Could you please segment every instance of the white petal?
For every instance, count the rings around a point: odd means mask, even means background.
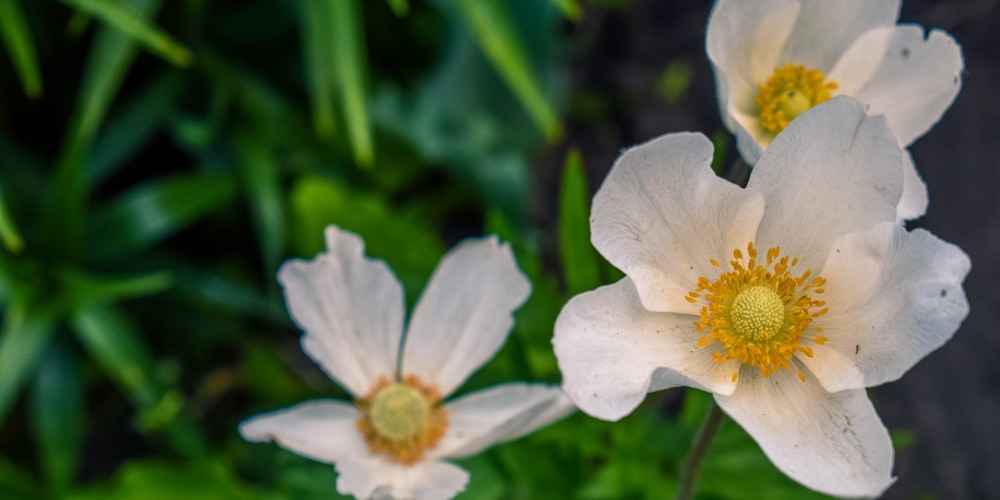
[[[884,221],[894,221],[903,183],[901,150],[882,117],[867,116],[861,104],[847,97],[838,97],[815,107],[792,121],[765,152],[751,174],[747,189],[759,190],[765,198],[766,209],[757,233],[756,247],[762,251],[780,245],[783,254],[799,258],[803,269],[819,270],[835,238],[848,233],[865,229]]]
[[[899,14],[900,0],[800,0],[801,10],[791,34],[787,40],[779,61],[779,65],[787,63],[802,64],[828,74],[843,53],[863,34],[874,28],[894,25]]]
[[[759,1],[719,0],[715,5],[709,18],[706,39],[706,48],[711,62],[727,76],[731,95],[756,94],[757,84],[764,82],[777,65],[782,49],[791,33],[800,9],[799,3],[792,0],[765,0]]]
[[[700,134],[682,133],[667,135],[628,150],[618,159],[594,198],[591,221],[592,241],[601,254],[633,280],[646,310],[697,313],[698,307],[684,300],[685,295],[696,288],[697,278],[718,272],[708,261],[730,254],[734,248],[744,248],[752,239],[763,210],[763,201],[759,194],[741,188],[716,176],[711,170],[712,148],[710,141]]]
[[[957,96],[961,86],[961,73],[964,67],[960,46],[944,31],[932,30],[926,38],[922,27],[915,25],[902,25],[873,31],[860,38],[844,56],[829,76],[841,86],[839,91],[869,105],[869,113],[885,115],[891,128],[905,147],[929,130],[940,118]]]
[[[390,498],[424,500],[443,500],[452,498],[465,489],[469,476],[466,471],[450,463],[431,460],[422,461],[409,466],[389,461],[380,457],[369,456],[356,459],[341,460],[336,463],[336,469],[338,473],[337,490],[342,494],[353,495],[358,498]]]
[[[526,299],[530,293],[530,284],[518,268],[508,244],[499,244],[495,237],[474,240],[465,240],[448,253],[439,264],[416,306],[409,326],[403,354],[402,369],[404,375],[415,374],[437,385],[442,395],[447,396],[463,383],[469,375],[494,356],[504,343],[513,324],[512,314]]]
[[[449,418],[448,428],[441,441],[429,454],[432,458],[437,457],[459,458],[475,454],[495,444],[519,438],[572,413],[576,408],[559,388],[540,384],[511,383],[489,388],[466,395],[445,405]]]
[[[333,400],[317,400],[307,402],[288,408],[252,417],[240,424],[239,431],[244,439],[254,442],[273,441],[284,448],[314,460],[330,463],[351,456],[363,456],[369,453],[366,445],[355,423],[361,416],[360,412],[351,404]]]
[[[845,497],[878,496],[893,482],[891,475],[893,451],[888,432],[862,389],[828,393],[807,373],[805,383],[785,369],[765,379],[755,367],[743,367],[738,386],[731,396],[716,395],[715,399],[723,410],[750,434],[777,468],[801,484],[826,494]]]
[[[718,350],[718,342],[699,348],[696,342],[704,335],[695,331],[693,323],[698,317],[671,313],[654,313],[644,309],[630,280],[626,278],[616,283],[575,297],[564,307],[556,321],[553,345],[563,379],[563,389],[582,411],[597,418],[615,421],[627,415],[640,404],[648,392],[685,385],[713,392],[728,394],[735,388],[732,379],[739,361],[731,360],[725,363],[713,363],[712,354]]]
[[[903,188],[902,195],[897,206],[897,215],[896,222],[900,223],[922,217],[926,212],[929,200],[926,185],[917,172],[912,156],[908,150],[904,150],[902,155],[903,163]]]
[[[828,391],[835,391],[872,386],[895,380],[921,359],[950,339],[968,313],[969,307],[961,284],[971,268],[968,256],[957,247],[942,241],[924,230],[916,230],[910,233],[894,223],[885,223],[867,231],[846,235],[836,241],[822,273],[827,280],[824,296],[829,312],[815,320],[815,325],[823,328],[823,335],[829,339],[825,345],[814,347],[814,358],[801,358]]]
[[[304,351],[325,370],[327,374],[356,397],[364,397],[379,376],[393,377],[396,369],[404,312],[403,293],[401,285],[384,261],[364,258],[364,244],[358,236],[330,225],[326,230],[327,251],[310,262],[296,259],[286,262],[279,271],[278,278],[283,287],[287,306],[294,321],[305,333],[301,340]]]

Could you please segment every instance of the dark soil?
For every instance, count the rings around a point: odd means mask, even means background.
[[[1000,366],[1000,286],[1000,199],[1000,97],[1000,0],[965,0],[944,2],[909,0],[903,4],[901,21],[946,30],[962,45],[966,66],[961,93],[943,119],[910,149],[931,194],[928,214],[909,226],[922,227],[967,251],[974,265],[965,285],[972,311],[952,341],[920,362],[899,381],[875,388],[873,396],[881,417],[889,428],[913,431],[915,444],[897,453],[894,471],[898,482],[888,490],[884,498],[1000,499]],[[538,212],[543,227],[553,229],[562,153],[569,148],[581,149],[594,192],[621,149],[669,132],[699,131],[707,135],[724,132],[717,111],[714,81],[703,46],[710,3],[636,0],[618,9],[589,9],[581,23],[569,27],[580,53],[575,54],[570,76],[572,89],[566,142],[545,157],[537,174],[539,182]],[[682,59],[693,69],[693,82],[686,97],[670,103],[655,89],[665,67]]]

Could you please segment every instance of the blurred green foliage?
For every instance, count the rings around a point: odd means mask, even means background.
[[[463,392],[510,380],[559,382],[559,373],[550,343],[553,322],[568,296],[621,278],[588,243],[590,193],[580,153],[569,154],[561,180],[557,246],[548,247],[531,225],[531,160],[538,148],[561,134],[560,112],[566,99],[567,38],[561,25],[580,19],[584,10],[575,0],[437,0],[240,2],[65,0],[61,3],[0,0],[0,38],[10,57],[0,69],[0,499],[336,498],[334,470],[273,446],[245,443],[235,431],[239,420],[314,397],[348,397],[301,353],[274,276],[282,259],[312,256],[323,249],[322,228],[333,223],[363,236],[370,256],[385,259],[401,279],[411,306],[446,248],[465,236],[496,232],[514,248],[519,264],[534,284],[532,297],[516,314],[516,328],[501,353],[463,387]],[[467,498],[661,498],[669,494],[709,396],[694,391],[658,394],[620,423],[601,422],[580,414],[523,439],[460,462],[472,472]],[[701,480],[701,498],[808,498],[810,494],[781,475],[739,427],[728,421],[709,454]],[[691,73],[686,62],[667,68],[661,88],[667,99],[682,99]]]

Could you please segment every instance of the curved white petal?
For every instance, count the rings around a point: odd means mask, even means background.
[[[626,278],[617,283],[578,295],[565,305],[556,322],[553,340],[554,349],[563,378],[563,389],[582,411],[597,418],[615,421],[627,415],[640,404],[648,392],[685,385],[717,393],[730,394],[735,386],[732,377],[738,366],[736,359],[721,363],[712,362],[712,356],[719,348],[717,342],[701,348],[695,344],[704,334],[695,331],[693,323],[698,317],[671,313],[654,313],[644,309],[630,280]]]
[[[741,370],[738,387],[731,396],[714,396],[720,407],[752,436],[768,457],[782,472],[809,488],[831,495],[846,497],[877,497],[894,481],[891,475],[893,450],[888,432],[862,389],[828,393],[807,373],[805,383],[790,371],[782,370],[768,378],[763,377],[757,368],[745,367]]]
[[[463,383],[470,374],[495,355],[505,341],[513,324],[512,314],[526,299],[530,293],[530,284],[518,268],[508,244],[499,244],[495,236],[476,240],[465,240],[443,257],[416,306],[409,326],[402,359],[403,375],[416,374],[437,385],[442,395],[447,396]]]
[[[898,17],[900,0],[799,0],[802,7],[794,28],[787,39],[779,61],[779,65],[787,63],[802,64],[828,74],[843,53],[849,49],[856,40],[865,33],[875,28],[894,25]]]
[[[767,208],[757,231],[756,247],[761,251],[780,245],[782,254],[800,258],[802,269],[819,270],[832,243],[839,236],[871,227],[879,222],[896,220],[896,207],[901,195],[903,180],[901,151],[895,138],[886,126],[884,118],[867,116],[861,103],[842,96],[819,105],[795,119],[774,141],[754,168],[747,187],[762,192]]]
[[[903,191],[897,207],[896,223],[900,223],[922,217],[926,212],[929,201],[927,187],[917,171],[909,150],[904,150],[902,155],[903,163]]]
[[[592,242],[601,254],[633,280],[646,309],[697,314],[699,308],[684,300],[685,295],[696,288],[697,277],[718,274],[709,261],[730,254],[734,248],[744,248],[752,239],[764,208],[759,194],[741,188],[716,176],[711,169],[712,146],[709,140],[700,134],[680,133],[666,135],[626,151],[617,161],[594,197],[591,222]]]
[[[310,261],[295,259],[286,262],[279,271],[278,278],[283,287],[287,306],[294,321],[305,333],[301,340],[304,351],[325,370],[327,374],[356,397],[364,397],[379,376],[394,377],[398,356],[404,312],[403,292],[400,283],[383,261],[364,258],[364,243],[357,235],[329,225],[326,230],[327,251]]]
[[[450,463],[432,460],[425,460],[409,466],[389,461],[380,457],[370,456],[337,461],[336,468],[338,473],[337,490],[342,494],[353,495],[357,498],[435,500],[444,500],[452,498],[465,489],[469,476],[466,471]]]
[[[801,7],[798,2],[791,0],[764,0],[758,1],[718,0],[710,14],[706,37],[706,49],[712,64],[726,75],[730,92],[727,96],[756,94],[757,84],[764,82],[777,65],[782,50],[795,25]],[[720,99],[725,97],[720,93]]]
[[[961,249],[919,229],[909,233],[894,223],[885,223],[867,231],[846,235],[835,242],[821,275],[827,279],[824,296],[829,312],[814,321],[829,340],[822,346],[814,346],[814,358],[801,358],[828,391],[867,387],[895,380],[921,359],[950,339],[968,313],[969,307],[961,284],[971,268],[969,258]]]
[[[307,402],[288,408],[255,416],[241,423],[239,429],[241,436],[248,441],[259,442],[273,441],[284,448],[314,460],[330,463],[350,456],[364,456],[369,453],[366,444],[356,426],[356,422],[361,416],[360,412],[351,404],[333,400],[318,400]]]
[[[489,388],[466,395],[445,405],[449,419],[448,430],[436,447],[428,453],[431,458],[443,457],[458,458],[473,455],[495,444],[519,438],[568,415],[577,409],[559,388],[541,384],[511,383]]]
[[[916,25],[902,25],[872,31],[859,38],[851,49],[847,51],[829,76],[840,85],[839,92],[849,95],[869,105],[869,114],[885,114],[891,129],[905,147],[928,131],[941,117],[955,99],[961,87],[961,73],[964,67],[961,49],[952,37],[940,30],[933,30],[925,37],[923,28]]]

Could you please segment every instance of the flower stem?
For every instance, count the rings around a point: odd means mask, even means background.
[[[722,423],[724,414],[718,404],[713,400],[710,408],[696,435],[690,452],[683,468],[679,488],[675,496],[676,500],[692,500],[698,474],[702,461],[706,454],[713,438]]]

